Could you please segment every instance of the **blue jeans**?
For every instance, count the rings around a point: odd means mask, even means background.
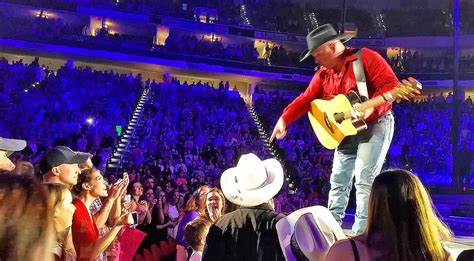
[[[356,199],[356,208],[355,219],[352,230],[355,234],[359,234],[363,233],[367,224],[368,208],[368,202],[371,189],[375,177],[380,173],[393,136],[394,126],[394,118],[392,112],[390,111],[373,122],[368,123],[368,129],[354,136],[350,136],[345,138],[334,152],[333,166],[330,181],[331,188],[329,193],[328,208],[341,225],[345,215],[345,211],[348,203],[354,177],[355,177]]]

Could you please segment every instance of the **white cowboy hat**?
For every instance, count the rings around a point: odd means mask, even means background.
[[[347,238],[340,226],[328,209],[322,206],[315,206],[297,210],[277,222],[276,226],[281,248],[287,261],[299,260],[303,257],[309,260],[323,260],[329,249],[336,241]]]
[[[250,207],[259,205],[268,201],[276,195],[280,190],[283,184],[284,176],[283,169],[279,161],[273,158],[262,161],[254,154],[250,153],[241,156],[237,165],[238,166],[225,170],[220,179],[221,188],[226,198],[231,202],[240,206]]]

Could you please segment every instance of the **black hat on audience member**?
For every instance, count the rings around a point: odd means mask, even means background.
[[[92,155],[88,153],[73,151],[69,147],[63,146],[58,146],[51,148],[46,151],[41,158],[39,162],[39,169],[41,174],[45,174],[53,168],[59,166],[63,164],[78,164],[86,162]]]

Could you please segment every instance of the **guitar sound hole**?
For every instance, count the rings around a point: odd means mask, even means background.
[[[331,122],[329,121],[331,120],[329,120],[326,112],[324,112],[324,120],[327,127],[333,134],[334,132]]]
[[[341,123],[344,119],[344,113],[335,113],[334,116],[334,118],[337,123]]]

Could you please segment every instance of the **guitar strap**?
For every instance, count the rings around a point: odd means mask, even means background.
[[[368,99],[369,98],[368,94],[366,81],[363,64],[362,61],[361,53],[361,49],[359,49],[356,53],[356,55],[357,59],[352,62],[353,66],[353,69],[357,84],[359,94],[361,97],[362,101],[364,101]]]

